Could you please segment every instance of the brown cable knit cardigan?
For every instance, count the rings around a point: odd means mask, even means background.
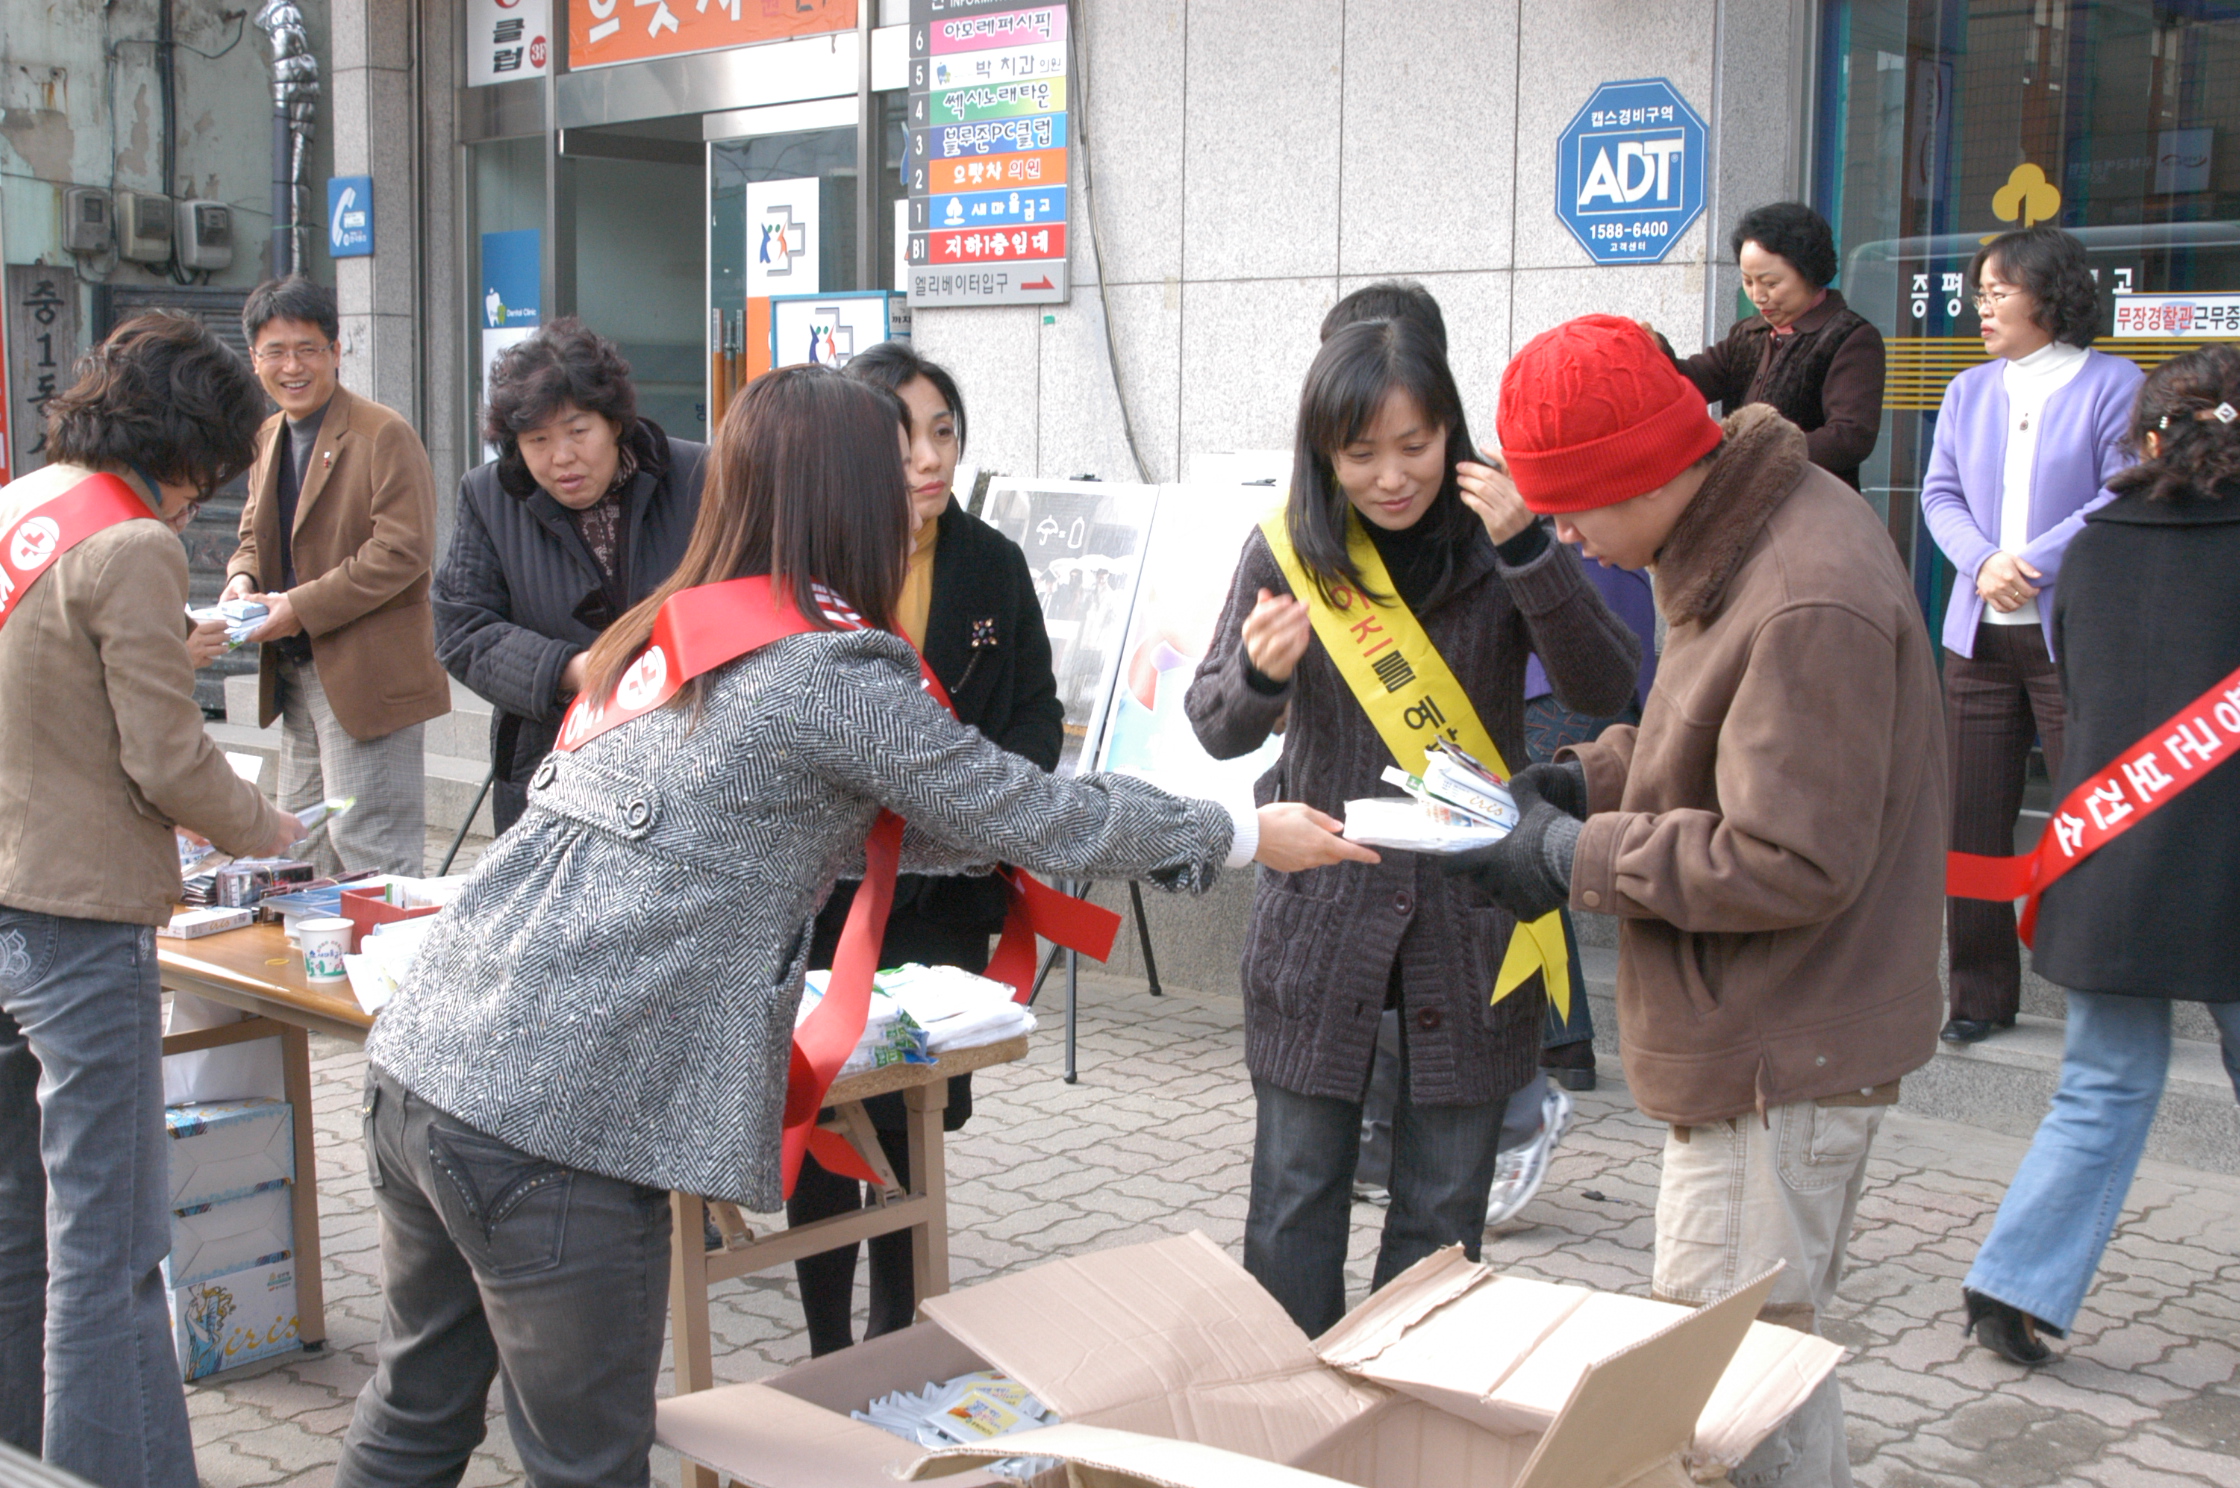
[[[1261,869],[1243,970],[1248,1070],[1255,1077],[1299,1094],[1362,1100],[1396,959],[1413,1100],[1422,1105],[1465,1105],[1501,1100],[1536,1072],[1545,1002],[1537,979],[1491,1007],[1488,1001],[1515,922],[1469,880],[1446,877],[1428,857],[1387,850],[1378,866],[1348,862],[1293,875]],[[1528,652],[1540,655],[1559,701],[1583,712],[1607,717],[1627,708],[1636,682],[1639,641],[1602,601],[1572,550],[1556,542],[1519,568],[1503,565],[1480,530],[1458,566],[1450,596],[1416,614],[1512,768],[1523,766],[1523,675]],[[1348,799],[1398,793],[1378,777],[1394,759],[1316,639],[1283,689],[1265,694],[1248,684],[1241,628],[1261,589],[1291,592],[1263,537],[1256,530],[1245,545],[1215,637],[1186,697],[1186,711],[1201,742],[1216,757],[1232,759],[1259,746],[1288,707],[1283,755],[1259,785],[1258,798],[1303,801],[1336,816]]]

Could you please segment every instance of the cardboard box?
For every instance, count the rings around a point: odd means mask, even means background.
[[[270,1266],[291,1258],[293,1247],[292,1185],[284,1185],[225,1200],[183,1207],[173,1211],[171,1251],[164,1264],[167,1287],[178,1289],[198,1281],[255,1266]]]
[[[190,1381],[299,1347],[297,1304],[292,1260],[276,1264],[253,1266],[173,1288],[170,1295],[175,1342],[183,1379]]]
[[[660,1401],[656,1437],[677,1452],[757,1488],[856,1488],[977,1470],[986,1460],[1029,1453],[1066,1459],[1080,1482],[1115,1488],[1233,1488],[1349,1484],[1372,1488],[1608,1488],[1691,1483],[1690,1466],[1714,1477],[1778,1427],[1832,1369],[1842,1350],[1828,1341],[1754,1321],[1773,1276],[1700,1310],[1502,1275],[1449,1249],[1398,1277],[1319,1340],[1309,1340],[1264,1290],[1203,1235],[1193,1235],[1070,1259],[924,1302],[920,1325],[762,1381]],[[980,1368],[997,1368],[1030,1387],[1067,1424],[933,1454],[844,1415],[876,1396]]]
[[[245,1100],[193,1103],[165,1108],[165,1121],[169,1138],[170,1207],[176,1210],[238,1197],[291,1182],[295,1175],[293,1108],[288,1102],[257,1098]]]

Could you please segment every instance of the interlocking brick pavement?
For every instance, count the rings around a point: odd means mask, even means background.
[[[2028,1373],[1964,1342],[1958,1325],[1959,1283],[2025,1144],[2009,1138],[1893,1112],[1879,1141],[1831,1334],[1854,1351],[1842,1369],[1856,1479],[1869,1488],[2080,1483],[2112,1488],[2240,1483],[2240,1179],[2151,1164],[2143,1169],[2097,1285],[2057,1364]],[[1053,985],[1030,1059],[977,1077],[974,1121],[951,1139],[954,1284],[963,1286],[1059,1255],[1199,1228],[1235,1254],[1242,1246],[1253,1107],[1242,1063],[1241,1006],[1230,997],[1148,996],[1140,983],[1084,977],[1080,1084],[1061,1082],[1062,1001]],[[378,1252],[356,1118],[364,1056],[344,1044],[314,1040],[330,1347],[252,1367],[188,1387],[202,1477],[213,1488],[326,1483],[355,1393],[370,1372],[379,1316]],[[1603,1089],[1578,1097],[1578,1119],[1535,1203],[1487,1243],[1488,1260],[1521,1273],[1646,1294],[1661,1128],[1634,1112],[1620,1083],[1606,1077]],[[790,1273],[753,1278],[718,1289],[712,1326],[719,1379],[752,1380],[805,1357]],[[490,1436],[466,1475],[467,1488],[493,1488],[521,1477],[493,1393]],[[1365,1289],[1383,1211],[1357,1205],[1349,1274],[1355,1298]],[[655,1482],[675,1483],[675,1463],[660,1453]]]

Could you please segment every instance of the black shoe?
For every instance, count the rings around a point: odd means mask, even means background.
[[[1568,1091],[1591,1091],[1596,1089],[1596,1070],[1591,1067],[1580,1068],[1552,1067],[1546,1071],[1547,1077]]]
[[[1595,1089],[1596,1058],[1592,1041],[1579,1040],[1543,1048],[1538,1062],[1548,1077],[1567,1091],[1590,1091]]]
[[[2029,1314],[2000,1301],[1964,1288],[1968,1331],[1983,1345],[2011,1362],[2026,1366],[2035,1366],[2051,1360],[2053,1353],[2038,1339],[2041,1331],[2061,1337],[2061,1330],[2052,1329]]]
[[[1996,1031],[2014,1028],[2016,1019],[2011,1015],[2004,1018],[1992,1020],[1953,1018],[1944,1027],[1940,1035],[1943,1041],[1958,1044],[1970,1044],[1983,1041]]]

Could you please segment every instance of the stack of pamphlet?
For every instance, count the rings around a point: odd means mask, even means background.
[[[1382,778],[1407,792],[1407,796],[1347,801],[1344,834],[1348,839],[1377,847],[1429,853],[1457,852],[1501,841],[1517,824],[1521,815],[1504,782],[1468,752],[1447,741],[1437,741],[1428,749],[1424,776],[1418,777],[1388,766]]]
[[[980,1371],[937,1383],[929,1382],[920,1392],[896,1391],[871,1401],[865,1409],[851,1412],[852,1417],[929,1448],[979,1444],[985,1441],[1059,1423],[1060,1418],[1015,1381],[996,1371]],[[1030,1480],[1058,1466],[1053,1459],[1021,1456],[985,1464],[984,1471],[999,1477]]]
[[[248,641],[249,637],[264,625],[269,617],[268,609],[262,602],[244,599],[231,599],[201,610],[189,606],[185,609],[188,617],[199,625],[221,619],[227,626],[228,649],[237,648]]]

